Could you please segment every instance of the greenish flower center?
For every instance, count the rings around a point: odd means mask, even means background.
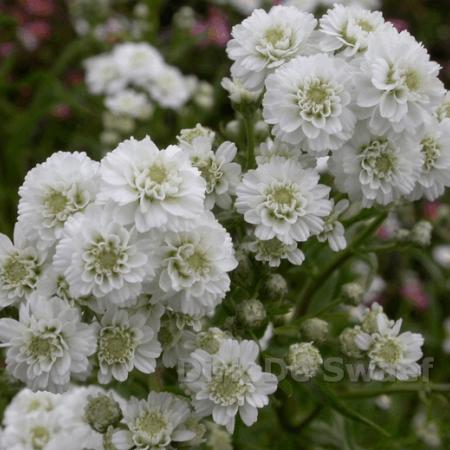
[[[46,208],[51,214],[56,215],[60,213],[64,212],[68,204],[69,200],[66,195],[58,191],[52,190],[47,196],[44,201],[44,204]]]
[[[232,363],[228,363],[214,368],[213,375],[208,387],[209,393],[212,400],[217,404],[224,406],[228,406],[236,404],[248,391],[248,375],[239,367]]]
[[[108,365],[119,364],[123,364],[129,361],[129,359],[133,357],[136,345],[133,331],[126,327],[122,326],[117,326],[113,327],[109,327],[101,329],[98,345],[98,357],[100,362]]]
[[[159,164],[154,164],[149,168],[148,172],[150,179],[156,183],[160,184],[166,181],[167,180],[167,176],[168,174],[166,169],[163,165]]]
[[[8,258],[3,267],[3,276],[6,282],[11,285],[17,285],[24,281],[24,279],[28,276],[29,270],[28,266],[22,258],[18,255],[13,255],[9,258]]]
[[[395,170],[397,162],[397,158],[387,140],[381,139],[383,140],[374,140],[369,144],[362,147],[361,163],[361,167],[374,176],[379,179],[383,179],[390,178],[393,174]]]
[[[33,336],[30,341],[28,345],[28,349],[31,354],[35,357],[41,358],[50,356],[55,348],[54,339],[51,337]]]
[[[44,427],[42,426],[37,426],[32,429],[30,435],[31,433],[31,443],[33,447],[33,450],[42,450],[48,442],[50,439],[50,434],[48,430]]]
[[[121,248],[115,242],[100,239],[92,245],[86,252],[84,258],[86,265],[86,270],[102,276],[111,276],[117,274],[122,270],[127,260],[127,253],[125,249]]]
[[[284,32],[282,28],[278,27],[272,27],[274,28],[270,28],[266,31],[264,36],[266,41],[274,46],[282,39],[284,38]]]
[[[437,160],[438,160],[441,154],[440,146],[438,144],[435,139],[431,137],[427,137],[421,141],[422,147],[421,149],[424,156],[424,167],[427,172],[433,169]]]
[[[412,91],[417,91],[420,87],[420,77],[418,73],[413,70],[409,70],[405,73],[404,77],[406,86]]]
[[[372,352],[372,357],[380,361],[390,364],[394,364],[400,361],[403,353],[400,345],[396,339],[387,337],[380,340],[376,343]]]
[[[361,29],[362,30],[368,33],[374,31],[374,27],[373,26],[369,21],[365,19],[360,18],[355,20],[356,23]]]

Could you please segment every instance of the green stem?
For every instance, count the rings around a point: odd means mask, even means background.
[[[245,170],[247,171],[254,168],[256,166],[255,157],[255,143],[254,122],[254,118],[253,114],[247,113],[243,113],[243,123],[245,131],[246,143],[246,153]]]
[[[427,382],[429,383],[417,382],[409,382],[405,383],[401,383],[389,386],[364,389],[358,389],[350,390],[340,395],[342,397],[352,399],[376,397],[380,395],[386,395],[402,393],[425,392],[450,392],[450,384],[442,384]]]
[[[371,224],[358,235],[354,239],[348,247],[343,251],[336,255],[334,259],[330,263],[317,277],[308,279],[297,303],[294,318],[296,318],[306,313],[311,302],[316,292],[339,267],[352,257],[356,250],[376,231],[386,218],[388,212],[384,212],[375,218]]]

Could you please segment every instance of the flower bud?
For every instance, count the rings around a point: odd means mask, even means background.
[[[284,298],[288,291],[288,287],[287,282],[283,276],[279,274],[273,274],[269,276],[264,284],[263,289],[264,295],[270,300],[276,300]]]
[[[242,323],[247,326],[251,328],[258,328],[263,325],[266,318],[266,311],[263,304],[259,300],[255,299],[250,299],[242,302],[239,308],[239,318]]]
[[[365,292],[364,288],[360,283],[354,282],[343,284],[341,292],[343,298],[346,303],[356,306],[360,304],[363,298]]]
[[[295,379],[298,378],[310,379],[315,376],[323,363],[323,360],[319,351],[312,343],[297,343],[290,346],[287,354],[286,361],[288,365],[287,367]]]
[[[105,433],[109,426],[113,426],[119,423],[122,418],[122,412],[118,403],[111,397],[105,394],[98,394],[97,396],[88,396],[88,402],[85,408],[85,417],[86,421],[92,428],[100,433]]]
[[[431,243],[432,232],[433,228],[431,223],[427,221],[423,220],[417,223],[413,228],[410,234],[410,238],[411,242],[417,245],[424,247],[429,246]]]
[[[339,337],[340,344],[342,352],[347,356],[353,358],[360,358],[364,355],[357,345],[355,341],[357,335],[361,333],[361,329],[359,325],[351,328],[350,327],[343,330]]]
[[[370,309],[367,308],[362,319],[361,323],[361,327],[365,332],[370,334],[378,332],[377,318],[379,314],[383,314],[388,322],[388,319],[383,310],[383,307],[377,303],[372,304]]]
[[[328,336],[329,332],[329,326],[328,322],[318,318],[312,318],[307,320],[302,324],[301,329],[302,334],[306,340],[313,341],[319,344],[325,342]]]

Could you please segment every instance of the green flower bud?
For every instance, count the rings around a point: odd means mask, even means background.
[[[261,327],[264,323],[267,315],[263,304],[259,300],[255,299],[251,299],[243,301],[239,308],[239,318],[242,323],[247,326],[251,328],[257,328]]]
[[[323,360],[319,351],[312,343],[297,343],[290,346],[287,354],[286,361],[288,365],[287,367],[290,371],[294,379],[300,378],[305,379],[311,379],[316,375],[323,363]]]
[[[105,433],[109,426],[113,426],[118,424],[122,418],[122,412],[118,403],[111,397],[105,394],[100,394],[98,395],[88,397],[88,402],[85,408],[85,417],[86,421],[92,428],[100,433]]]
[[[329,332],[329,326],[328,322],[318,318],[312,318],[307,320],[302,324],[301,329],[302,334],[307,341],[313,341],[317,343],[321,343],[325,342],[328,336]]]
[[[350,327],[343,330],[339,337],[340,344],[342,352],[347,356],[353,358],[361,358],[363,355],[363,353],[356,344],[355,340],[357,335],[361,333],[361,329],[359,325],[351,328]]]

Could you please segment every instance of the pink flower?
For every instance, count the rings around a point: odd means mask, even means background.
[[[441,203],[438,201],[434,201],[432,202],[426,202],[423,207],[423,215],[425,219],[430,221],[433,222],[437,220],[439,216],[439,214],[441,207]]]
[[[410,275],[405,278],[401,287],[400,292],[402,296],[413,304],[417,309],[421,311],[425,311],[429,306],[430,300],[427,294],[424,289],[422,282],[414,275]]]
[[[48,22],[41,20],[34,20],[36,21],[27,22],[18,29],[18,37],[26,49],[30,51],[35,50],[39,46],[41,42],[47,39],[51,36],[51,28]]]
[[[409,23],[403,19],[391,18],[389,19],[388,19],[399,32],[404,31],[402,30],[407,30],[409,26]]]
[[[59,104],[54,107],[52,111],[52,115],[57,118],[63,120],[69,119],[72,113],[71,109],[68,105],[64,104]]]
[[[24,7],[27,12],[32,15],[43,17],[47,17],[51,15],[55,10],[55,5],[53,0],[23,0]]]
[[[212,6],[209,10],[207,20],[197,21],[191,30],[193,35],[197,36],[201,35],[203,38],[200,43],[202,46],[213,45],[224,47],[230,38],[230,27],[228,19],[225,13],[219,9]]]

